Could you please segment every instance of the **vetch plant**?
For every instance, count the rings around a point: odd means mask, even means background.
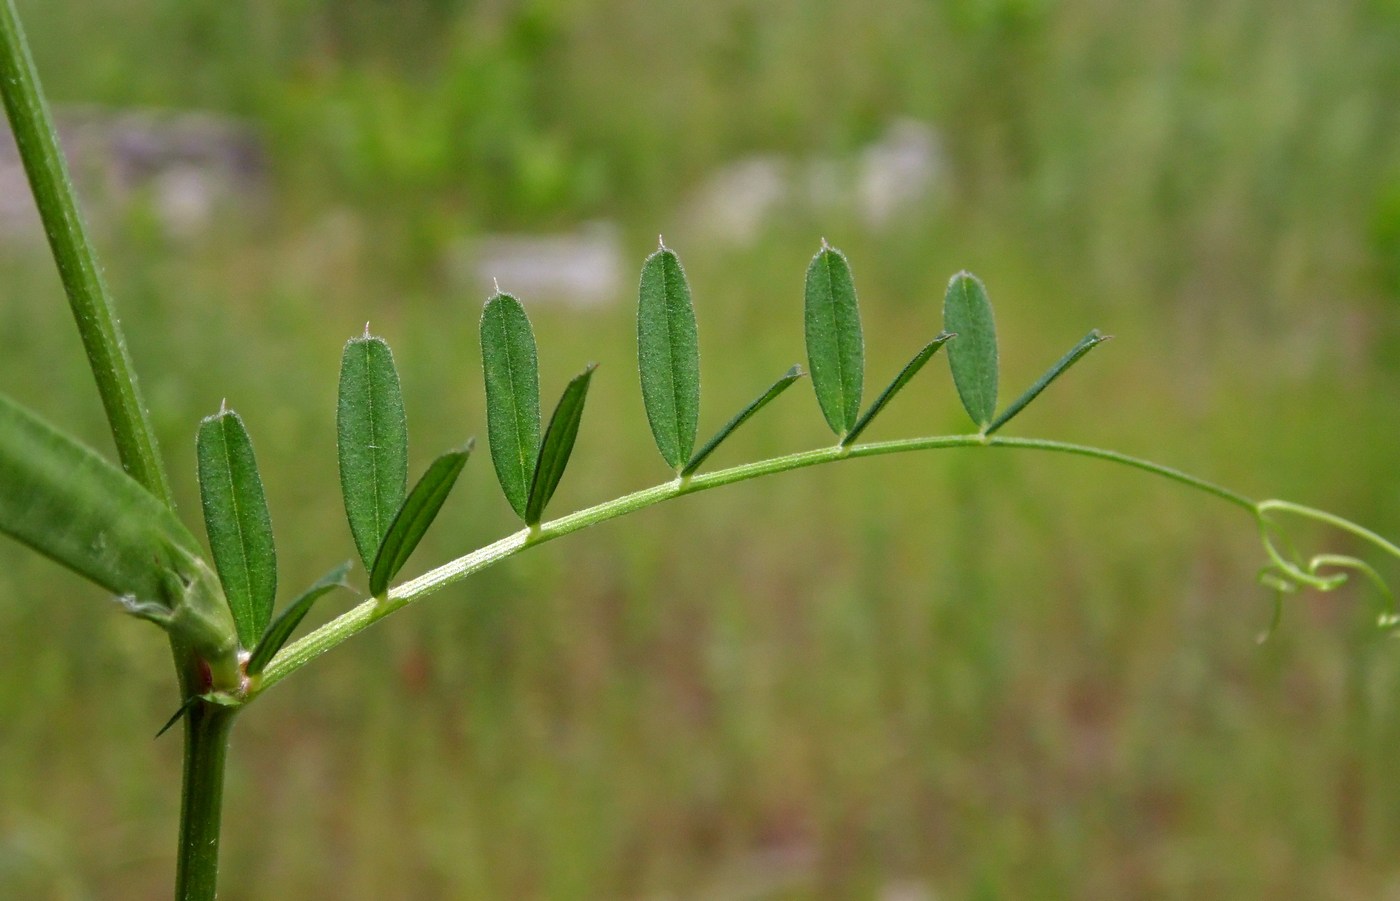
[[[1397,559],[1396,544],[1337,515],[1280,500],[1257,501],[1174,468],[1096,447],[997,434],[1050,385],[1106,338],[1092,330],[1015,400],[998,409],[999,359],[993,309],[982,281],[965,272],[952,277],[943,300],[943,321],[871,402],[864,406],[865,348],[854,276],[848,258],[823,240],[806,272],[803,309],[808,371],[792,365],[697,448],[701,415],[700,345],[691,289],[678,255],[664,243],[642,263],[637,311],[638,365],[643,406],[660,456],[672,475],[658,484],[547,521],[545,514],[570,461],[597,365],[590,363],[565,383],[547,421],[542,417],[539,354],[525,306],[499,289],[485,303],[479,326],[486,400],[486,431],[495,477],[523,529],[395,585],[470,459],[472,442],[440,454],[409,488],[407,415],[389,343],[366,330],[345,344],[340,372],[336,433],[340,480],[350,536],[364,574],[352,583],[353,562],[339,563],[277,611],[277,551],[252,441],[238,414],[224,407],[198,425],[196,457],[208,552],[174,513],[167,481],[105,285],[80,216],[12,1],[0,1],[0,88],[117,446],[120,468],[0,394],[0,530],[104,588],[130,613],[155,623],[169,634],[181,700],[166,729],[182,721],[185,751],[175,897],[189,901],[215,897],[224,770],[230,729],[238,712],[310,661],[395,611],[537,544],[677,497],[766,475],[844,459],[949,448],[1002,447],[1074,454],[1140,469],[1218,498],[1248,512],[1259,529],[1266,562],[1259,579],[1275,591],[1275,624],[1285,591],[1336,589],[1354,571],[1367,577],[1386,601],[1381,626],[1397,625],[1394,600],[1375,567],[1360,558],[1327,553],[1304,558],[1288,543],[1281,522],[1296,516],[1345,531]],[[808,373],[824,419],[837,439],[829,446],[705,472],[712,451]],[[956,392],[974,427],[970,433],[860,443],[866,428],[944,348]],[[314,603],[338,587],[353,591],[356,583],[367,589],[361,603],[293,643],[289,639]]]

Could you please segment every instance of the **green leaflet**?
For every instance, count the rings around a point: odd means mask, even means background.
[[[696,319],[689,286],[677,254],[663,246],[645,260],[640,279],[638,311],[638,353],[641,388],[650,426],[661,455],[673,469],[680,470],[693,450],[698,424],[700,393],[699,355]]]
[[[1104,336],[1096,328],[1078,342],[1075,346],[1045,372],[1042,376],[1015,401],[1010,405],[986,428],[985,433],[989,435],[995,432],[1025,408],[1052,382],[1097,345],[1109,340],[1109,336]]]
[[[855,288],[847,259],[840,251],[830,247],[823,240],[823,246],[810,263],[806,274],[804,315],[806,344],[813,387],[825,418],[834,433],[842,437],[855,425],[859,412],[862,390],[864,357],[862,330]]]
[[[347,561],[326,574],[296,599],[274,620],[251,653],[245,668],[249,676],[259,675],[276,654],[285,644],[315,601],[335,587],[345,587],[345,578],[352,564]]]
[[[0,395],[0,530],[117,595],[126,596],[133,603],[156,605],[168,611],[180,603],[179,589],[172,584],[170,573],[181,573],[191,583],[196,577],[186,564],[201,555],[199,544],[171,510],[118,468],[5,396]]]
[[[470,441],[463,449],[442,454],[429,467],[408,495],[389,528],[371,569],[369,583],[371,595],[377,597],[383,594],[389,583],[407,561],[431,525],[452,489],[473,448]]]
[[[367,333],[348,342],[344,348],[340,379],[337,423],[340,476],[345,507],[355,544],[367,569],[371,568],[383,537],[403,501],[407,487],[407,428],[399,379],[388,343]]]
[[[945,330],[958,334],[958,339],[949,347],[948,358],[953,379],[963,405],[974,423],[985,433],[991,422],[996,408],[998,380],[998,354],[994,320],[991,305],[982,282],[970,273],[960,272],[951,279],[945,295],[943,316]]]
[[[216,569],[235,622],[242,647],[251,648],[261,636],[271,617],[276,593],[277,571],[276,553],[270,517],[250,438],[238,413],[224,410],[201,421],[197,436],[197,462],[203,514]]]
[[[541,446],[538,461],[535,467],[524,518],[527,525],[534,526],[541,521],[544,509],[554,493],[563,475],[574,446],[592,374],[597,364],[589,364],[585,371],[571,380],[566,387],[552,415]]]
[[[528,519],[527,508],[540,450],[540,393],[536,344],[530,322],[520,302],[510,294],[498,293],[488,300],[483,311],[480,328],[488,423],[488,437],[494,468],[506,498],[517,514]]]
[[[215,573],[201,557],[198,542],[166,506],[115,466],[0,394],[0,530],[114,593],[128,612],[156,623],[208,663],[213,685],[222,689],[237,685],[237,631]]]
[[[903,387],[910,381],[939,348],[956,336],[946,331],[939,334],[921,349],[901,370],[894,379],[877,398],[866,412],[840,442],[842,447],[850,447],[874,419]]]
[[[733,417],[688,461],[680,473],[683,478],[692,475],[725,439],[741,425],[805,374],[799,365],[794,365],[762,394]]]

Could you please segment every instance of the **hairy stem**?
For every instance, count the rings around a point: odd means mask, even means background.
[[[16,142],[102,401],[122,465],[126,471],[160,499],[170,504],[170,489],[113,306],[78,206],[67,168],[13,0],[0,0],[0,88]]]
[[[1048,440],[970,435],[915,438],[865,444],[843,449],[840,445],[772,458],[657,485],[564,516],[532,529],[524,529],[390,589],[385,597],[366,601],[285,648],[268,666],[249,698],[261,693],[325,652],[397,610],[529,547],[673,498],[763,476],[846,459],[925,450],[964,447],[992,447],[1028,449],[1078,455],[1132,467],[1157,475],[1225,500],[1256,515],[1256,503],[1243,495],[1178,470],[1109,450]]]
[[[229,737],[237,709],[201,701],[192,706],[185,719],[184,789],[182,797],[180,837],[176,883],[176,901],[212,901],[216,898],[223,788]]]
[[[165,504],[173,506],[169,483],[114,307],[78,204],[66,163],[13,0],[0,0],[0,91],[28,180],[93,374],[122,466],[125,471]],[[179,898],[214,898],[220,804],[229,714],[211,713],[198,719],[191,714],[186,739],[181,836],[179,846]],[[171,647],[182,698],[199,691],[200,667],[194,651],[172,636]]]

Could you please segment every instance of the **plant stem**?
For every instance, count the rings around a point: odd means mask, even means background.
[[[165,504],[174,507],[168,480],[109,292],[78,204],[34,62],[13,0],[0,0],[0,92],[36,203],[99,393],[121,463],[125,471]],[[188,716],[179,856],[179,898],[214,898],[217,863],[220,802],[230,714],[218,711]],[[172,637],[171,647],[182,699],[200,691],[200,663],[191,649]]]
[[[782,456],[660,484],[575,512],[541,525],[536,529],[523,529],[391,589],[386,596],[364,602],[283,649],[268,666],[248,699],[256,696],[319,656],[391,613],[515,554],[520,550],[656,504],[669,499],[767,475],[850,458],[959,447],[995,447],[1039,450],[1083,456],[1136,468],[1204,492],[1240,507],[1257,517],[1255,502],[1240,494],[1178,470],[1110,450],[1043,439],[960,435],[917,438],[871,443],[844,449],[840,445]]]
[[[185,719],[184,789],[182,797],[181,820],[175,895],[177,901],[212,901],[216,896],[223,787],[229,737],[237,709],[201,701],[192,706]]]
[[[171,502],[170,488],[107,287],[76,201],[66,164],[13,1],[0,0],[0,89],[26,173],[72,310],[124,470],[167,504]]]

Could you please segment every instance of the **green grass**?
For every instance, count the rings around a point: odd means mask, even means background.
[[[283,202],[266,222],[170,247],[134,227],[99,241],[184,515],[197,520],[193,429],[226,395],[254,435],[288,586],[306,584],[350,551],[333,468],[335,374],[342,343],[369,321],[394,344],[414,433],[410,468],[485,428],[476,328],[482,298],[451,289],[438,263],[459,229],[552,226],[585,215],[619,215],[638,268],[661,230],[684,257],[699,316],[706,434],[802,354],[801,274],[821,234],[850,255],[862,301],[871,384],[882,384],[936,326],[945,280],[961,267],[980,273],[997,306],[1005,391],[1012,396],[1093,325],[1116,336],[1007,429],[1148,455],[1238,489],[1335,509],[1392,537],[1400,532],[1395,206],[1400,15],[1392,4],[949,3],[946,14],[887,0],[862,22],[840,4],[794,4],[769,17],[735,2],[678,12],[619,2],[533,4],[521,14],[423,3],[404,21],[375,19],[376,4],[281,4],[250,13],[198,13],[186,3],[95,4],[80,22],[68,4],[22,4],[43,72],[58,99],[224,108],[266,127]],[[1396,646],[1367,627],[1373,600],[1362,588],[1291,601],[1283,629],[1262,648],[1252,641],[1269,617],[1251,523],[1237,511],[1137,474],[1052,456],[954,451],[801,472],[680,501],[523,555],[367,633],[268,695],[235,731],[225,823],[223,897],[650,897],[740,886],[758,860],[773,898],[866,897],[894,880],[920,880],[947,897],[1372,898],[1395,882],[1400,796],[1387,765],[1400,732]],[[148,740],[174,706],[161,635],[112,611],[86,585],[8,544],[0,548],[0,896],[146,898],[167,892],[176,813],[176,740]],[[672,212],[691,180],[729,156],[757,148],[830,151],[855,146],[900,111],[931,117],[947,131],[955,181],[950,204],[891,235],[862,234],[847,222],[787,221],[739,253],[683,244]],[[550,510],[560,513],[666,478],[641,408],[630,297],[610,311],[532,307],[547,399],[591,358],[600,361],[574,459]],[[106,450],[100,414],[46,256],[6,249],[0,267],[3,389]],[[406,573],[449,558],[517,527],[480,453]],[[829,442],[811,393],[797,386],[716,453],[716,466]],[[871,430],[869,439],[962,429],[963,412],[937,357]],[[1308,534],[1331,549],[1355,550],[1338,535]]]

